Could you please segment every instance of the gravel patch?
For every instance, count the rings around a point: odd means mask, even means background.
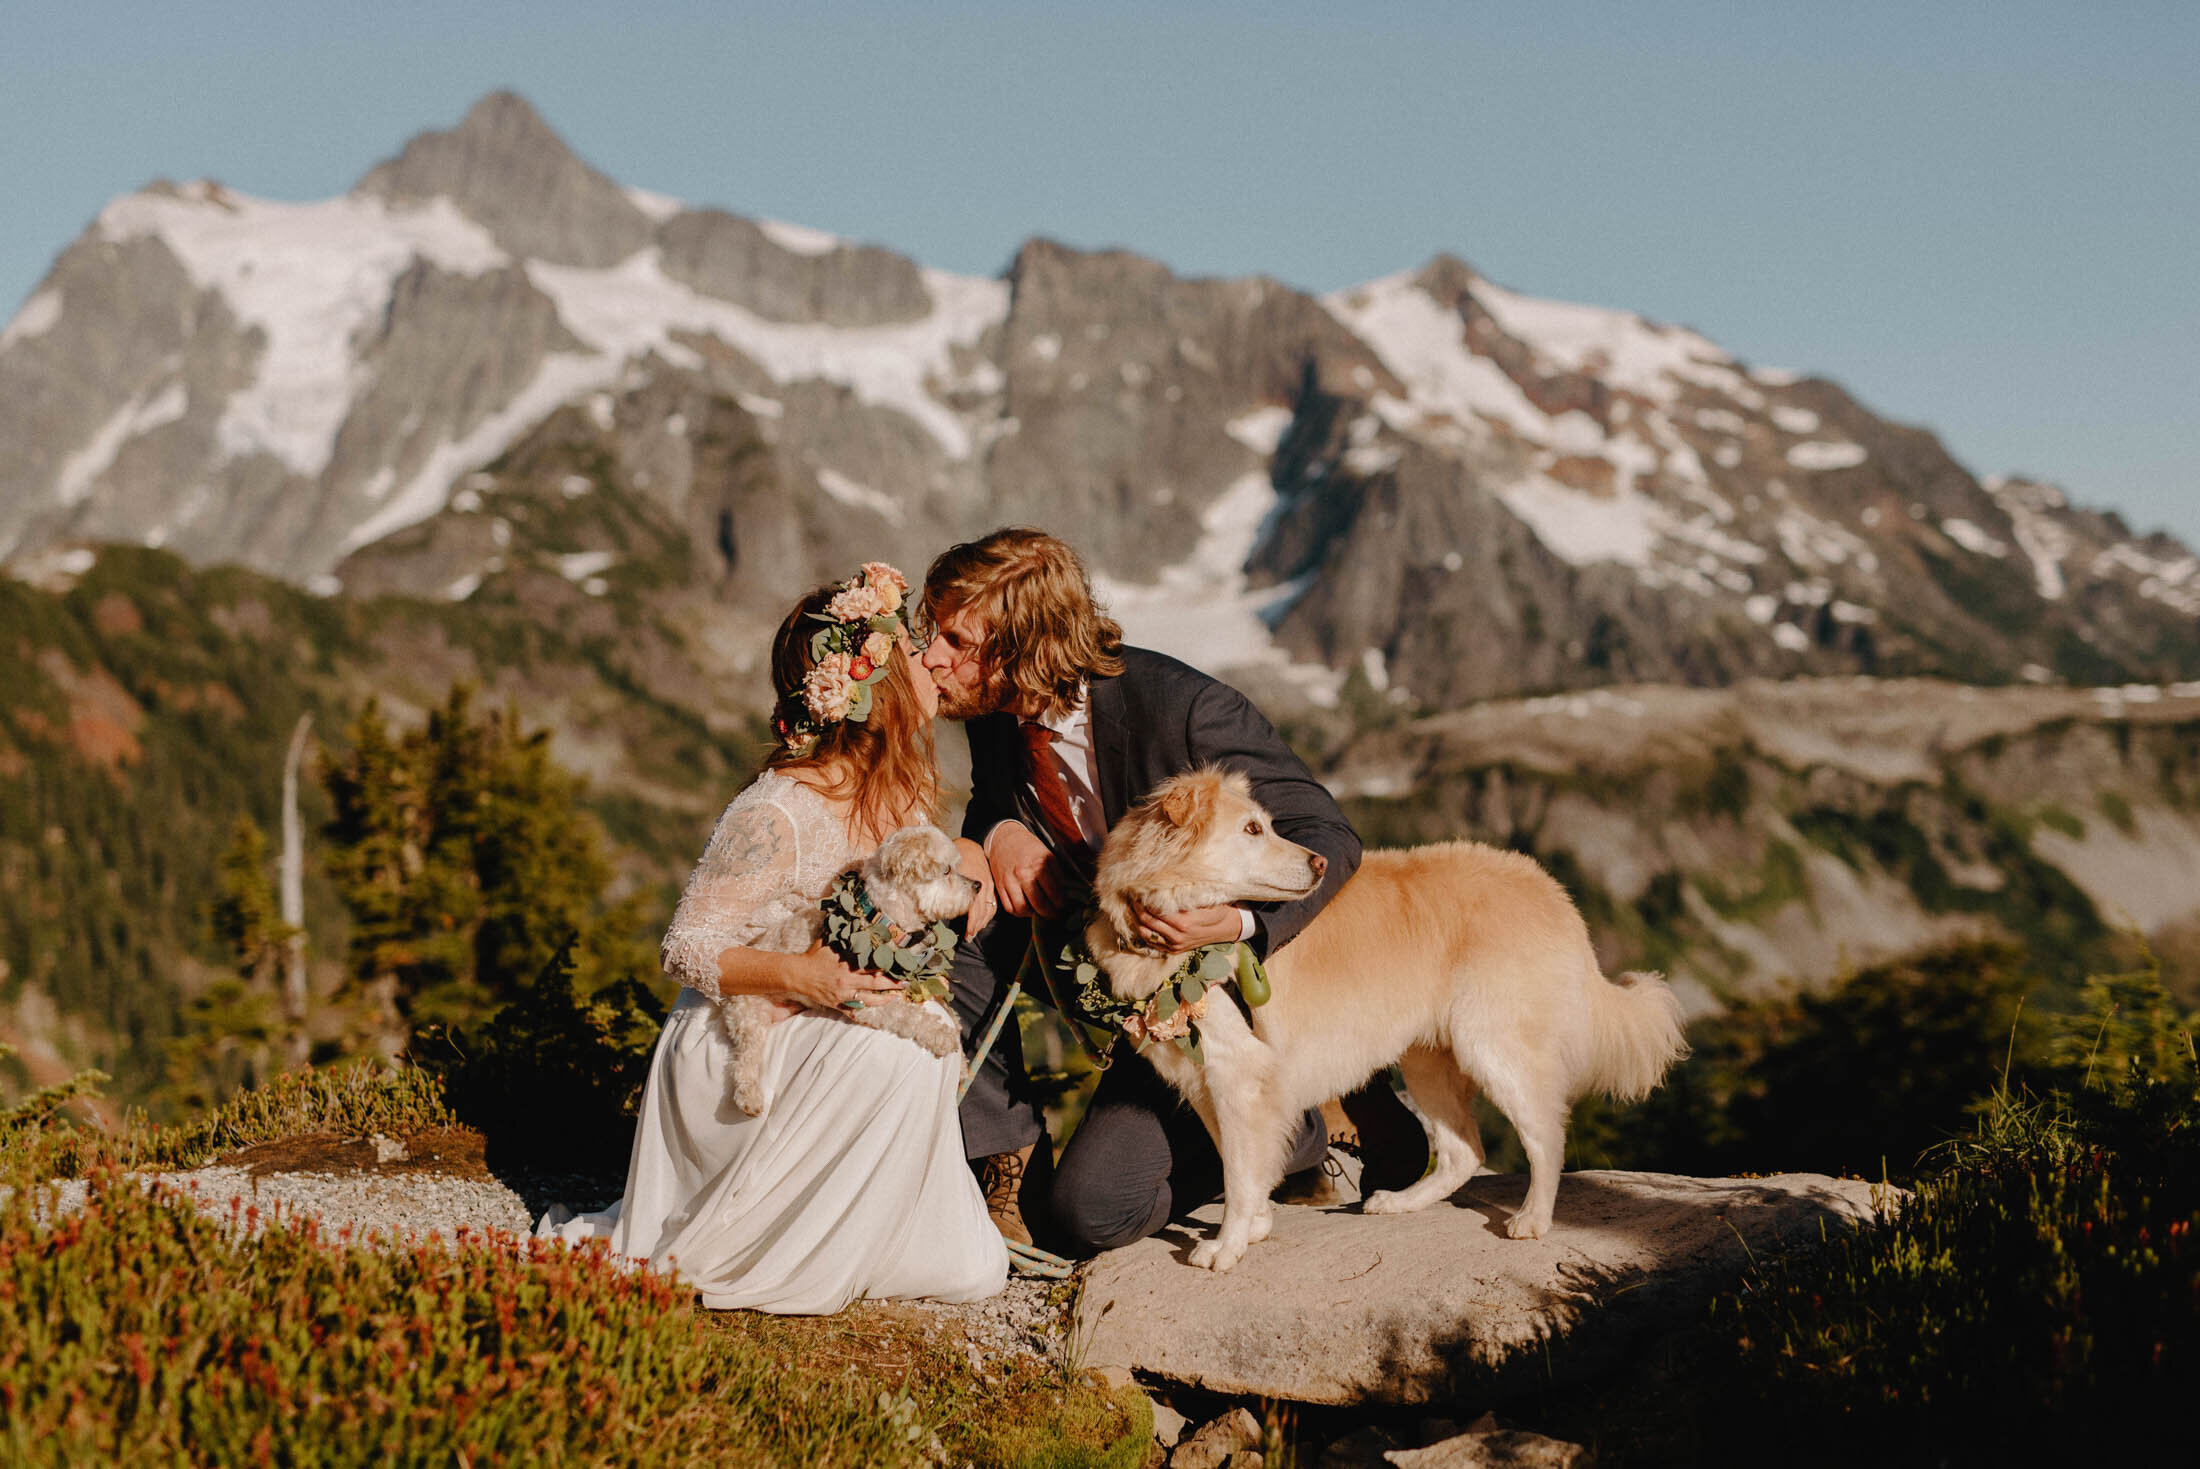
[[[1012,1275],[1002,1291],[982,1301],[956,1304],[920,1300],[894,1303],[914,1314],[949,1326],[964,1340],[964,1350],[974,1369],[982,1370],[985,1360],[1011,1356],[1027,1356],[1053,1361],[1066,1361],[1070,1347],[1070,1321],[1077,1288],[1074,1281],[1039,1279]]]
[[[195,1199],[203,1211],[218,1219],[237,1218],[242,1225],[249,1210],[259,1211],[249,1225],[262,1227],[274,1216],[317,1218],[325,1235],[396,1242],[431,1237],[453,1240],[462,1229],[473,1234],[496,1232],[526,1235],[534,1223],[518,1195],[499,1182],[429,1173],[373,1174],[278,1173],[255,1178],[245,1169],[217,1166],[152,1177]]]
[[[256,1177],[243,1167],[214,1166],[185,1171],[136,1175],[144,1186],[164,1185],[193,1200],[208,1217],[254,1232],[279,1219],[317,1218],[325,1236],[397,1242],[436,1237],[451,1241],[462,1229],[476,1235],[495,1232],[526,1235],[534,1222],[518,1195],[498,1182],[430,1173],[281,1173]],[[89,1185],[79,1178],[53,1184],[55,1214],[64,1216],[84,1207]]]

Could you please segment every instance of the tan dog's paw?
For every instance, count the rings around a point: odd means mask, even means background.
[[[1389,1214],[1411,1212],[1413,1206],[1403,1201],[1403,1190],[1380,1190],[1366,1196],[1360,1208],[1364,1214]]]
[[[1256,1243],[1267,1239],[1272,1232],[1274,1219],[1272,1206],[1265,1200],[1253,1219],[1248,1243]]]
[[[1509,1218],[1505,1226],[1506,1236],[1513,1239],[1540,1239],[1547,1234],[1551,1222],[1548,1217],[1538,1218],[1532,1216],[1528,1210],[1524,1209]]]
[[[1189,1263],[1196,1268],[1209,1269],[1219,1273],[1226,1273],[1242,1259],[1245,1252],[1245,1245],[1240,1245],[1226,1249],[1220,1239],[1210,1239],[1194,1247],[1189,1256]]]

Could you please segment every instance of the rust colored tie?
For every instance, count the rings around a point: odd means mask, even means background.
[[[1054,838],[1055,850],[1079,872],[1089,877],[1093,863],[1090,850],[1076,815],[1060,765],[1052,750],[1053,731],[1034,721],[1021,721],[1020,728],[1024,739],[1027,774],[1038,801],[1041,816]]]

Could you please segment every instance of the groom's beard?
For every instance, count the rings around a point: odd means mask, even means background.
[[[1011,702],[1011,690],[1007,679],[997,670],[988,670],[975,686],[955,690],[944,685],[938,686],[938,714],[951,720],[965,721],[999,712]]]

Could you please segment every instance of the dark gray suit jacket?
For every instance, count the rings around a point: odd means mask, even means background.
[[[1322,883],[1311,895],[1288,904],[1255,904],[1254,948],[1264,956],[1293,939],[1359,866],[1362,844],[1331,796],[1257,709],[1238,691],[1170,657],[1143,649],[1124,648],[1122,675],[1092,680],[1089,691],[1093,739],[1104,819],[1111,828],[1130,807],[1168,777],[1205,765],[1220,765],[1247,774],[1255,797],[1272,815],[1276,832],[1322,854],[1329,862]],[[1014,715],[998,714],[969,721],[973,790],[964,821],[964,835],[981,842],[1000,820],[1016,818],[1052,847],[1055,842],[1023,778],[1023,746]]]

